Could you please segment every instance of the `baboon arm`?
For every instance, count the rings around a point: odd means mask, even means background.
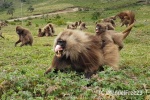
[[[22,39],[22,44],[20,46],[21,48],[24,44],[25,46],[29,41],[29,39],[24,39],[23,41]]]
[[[52,61],[52,65],[46,70],[45,74],[48,74],[53,68],[54,70],[57,65],[57,59],[55,55]]]
[[[15,46],[19,43],[21,42],[20,38],[15,44]]]
[[[62,58],[60,59],[55,56],[54,56],[51,66],[46,70],[45,74],[48,74],[53,68],[55,71],[63,69],[69,65],[66,60],[67,59]]]

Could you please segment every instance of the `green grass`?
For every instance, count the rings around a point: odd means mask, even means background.
[[[39,27],[43,27],[49,21],[53,21],[56,33],[58,34],[66,28],[66,25],[58,25],[58,19],[55,18],[55,16],[49,16],[48,19],[42,18],[38,18],[30,20],[24,20],[23,23],[23,27],[28,28],[32,32],[34,39],[33,47],[27,46],[20,48],[18,44],[18,47],[13,47],[18,38],[17,34],[15,33],[15,29],[16,25],[17,25],[21,25],[21,22],[13,22],[15,25],[10,24],[7,26],[2,28],[3,35],[5,39],[0,38],[0,98],[3,100],[13,100],[11,99],[20,100],[55,100],[59,99],[66,100],[87,100],[96,99],[108,100],[108,98],[114,98],[117,100],[144,100],[145,97],[150,95],[150,40],[149,42],[150,34],[150,27],[148,23],[150,22],[149,18],[150,14],[148,13],[150,8],[149,5],[136,5],[132,6],[124,7],[118,9],[106,10],[103,13],[99,18],[103,18],[111,16],[123,10],[132,9],[136,14],[136,21],[135,26],[129,35],[124,42],[124,48],[120,52],[120,64],[121,70],[117,72],[118,71],[112,71],[112,69],[105,65],[105,71],[99,72],[90,79],[85,79],[83,73],[77,73],[69,69],[64,72],[57,72],[59,73],[50,72],[48,75],[44,76],[45,71],[51,64],[52,59],[54,55],[53,48],[53,42],[56,37],[37,37],[37,32]],[[94,34],[95,21],[91,19],[91,14],[99,8],[98,4],[94,3],[95,7],[89,11],[80,12],[64,14],[60,14],[60,20],[64,21],[67,24],[76,21],[82,20],[87,23],[88,31]],[[93,3],[89,0],[83,4],[77,0],[76,2],[73,0],[62,0],[58,3],[57,1],[51,3],[58,5],[66,5],[73,6],[71,5],[80,6],[87,6]],[[123,31],[126,27],[120,27],[119,19],[116,21],[117,25],[116,30],[119,31]],[[36,6],[43,9],[40,5],[47,5],[48,1],[40,3],[39,4],[40,0],[37,0]],[[131,95],[113,95],[118,93],[116,91],[126,91]],[[28,21],[32,21],[32,26],[26,26]],[[107,8],[110,6],[107,4],[101,7]],[[44,46],[44,44],[49,44],[52,46]],[[134,95],[129,92],[133,92],[136,94]],[[119,3],[123,3],[123,1]],[[1,16],[4,17],[4,15]]]

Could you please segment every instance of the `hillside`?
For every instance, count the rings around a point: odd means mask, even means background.
[[[149,100],[150,98],[150,40],[150,25],[149,27],[150,19],[149,20],[150,12],[150,5],[143,2],[137,2],[140,0],[23,0],[22,7],[21,11],[21,4],[20,0],[0,0],[1,4],[4,1],[13,2],[13,6],[15,10],[13,16],[5,14],[9,8],[0,8],[0,20],[6,20],[23,17],[29,17],[24,20],[17,20],[9,22],[7,26],[2,26],[0,31],[5,39],[0,37],[0,100]],[[118,71],[114,71],[108,66],[104,66],[104,71],[100,71],[93,75],[91,79],[87,79],[84,77],[84,73],[78,73],[70,69],[66,69],[64,73],[59,71],[58,73],[51,72],[47,75],[44,75],[45,70],[51,65],[54,54],[53,47],[53,43],[56,36],[50,37],[39,37],[37,36],[39,28],[43,28],[47,23],[53,23],[55,31],[55,35],[57,35],[65,29],[68,24],[81,20],[87,24],[87,28],[86,32],[89,32],[94,35],[95,33],[95,22],[108,17],[115,15],[120,12],[126,10],[132,10],[135,14],[136,22],[135,20],[135,25],[131,32],[124,42],[124,48],[120,52],[120,64],[119,62],[120,70]],[[33,36],[34,41],[32,47],[30,46],[19,47],[19,43],[15,48],[15,43],[18,39],[15,29],[18,24],[30,30]],[[67,13],[60,14],[48,15],[48,13],[59,11],[63,10],[72,7],[78,7],[79,11]],[[116,19],[116,26],[115,31],[121,32],[127,28],[124,26],[120,28],[120,19]],[[34,9],[32,13],[26,10],[31,4]],[[41,14],[43,16],[36,18],[32,18],[28,16],[39,15]],[[32,24],[28,25],[30,21]]]
[[[123,2],[119,0],[105,1],[106,0],[99,1],[95,0],[91,2],[90,0],[89,1],[85,0],[80,1],[78,0],[59,0],[55,1],[51,0],[21,0],[27,2],[22,2],[19,0],[5,0],[6,3],[2,2],[3,5],[1,5],[0,12],[1,16],[0,17],[1,20],[12,19],[10,18],[15,18],[32,15],[37,14],[43,14],[58,10],[64,9],[68,7],[74,7],[76,6],[90,9],[91,10],[108,10],[108,9],[112,10],[112,8],[115,9],[122,8],[133,5],[133,7],[135,2],[136,4],[137,0],[131,0],[133,1],[127,0],[123,1]],[[13,7],[14,8],[13,15],[14,16],[8,15],[7,14],[8,9]],[[33,12],[28,11],[29,6],[31,6],[35,9],[34,10]],[[5,5],[3,8],[4,3]],[[6,17],[1,17],[4,16]],[[8,4],[8,8],[7,6]]]

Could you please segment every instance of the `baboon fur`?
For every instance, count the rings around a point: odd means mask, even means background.
[[[116,25],[114,21],[115,20],[116,20],[115,16],[111,16],[111,17],[103,19],[102,18],[102,22],[106,22],[111,23],[113,27],[116,27]]]
[[[89,78],[100,68],[104,65],[109,65],[113,67],[116,67],[118,64],[119,58],[115,58],[119,56],[118,47],[114,44],[112,42],[112,45],[105,45],[105,48],[102,48],[103,43],[101,39],[101,37],[92,35],[90,35],[82,31],[78,30],[69,30],[69,29],[60,33],[55,40],[54,44],[54,48],[55,54],[54,58],[53,58],[51,66],[46,70],[45,74],[49,73],[52,69],[59,70],[63,69],[68,66],[71,66],[71,68],[77,71],[82,71],[85,73],[85,77],[88,78]],[[60,46],[58,42],[63,43],[66,45],[61,44]],[[113,60],[118,60],[114,62]],[[107,58],[104,58],[105,57]]]
[[[43,37],[45,35],[44,31],[43,33],[41,28],[39,28],[38,33],[38,37]]]
[[[128,23],[130,26],[133,22],[134,24],[135,18],[135,13],[132,11],[126,10],[128,11],[124,11],[119,13],[114,17],[119,17],[121,20],[122,25],[120,26],[123,26],[123,23],[127,21],[128,21]]]
[[[66,46],[65,47],[61,53],[61,57],[59,57],[57,56],[57,52],[55,51],[56,53],[53,59],[51,67],[45,72],[46,74],[54,68],[57,70],[63,69],[69,65],[71,65],[72,68],[77,71],[83,71],[85,73],[85,77],[89,78],[90,76],[98,70],[100,66],[102,66],[104,61],[102,60],[104,59],[102,53],[101,48],[100,50],[101,44],[101,40],[94,36],[92,36],[88,35],[83,32],[76,30],[65,30],[65,31],[59,34],[56,39],[54,43],[54,49],[57,45],[57,43],[60,39],[61,40],[66,42]]]
[[[117,32],[113,30],[107,30],[107,26],[105,24],[101,23],[100,23],[96,25],[96,36],[101,36],[102,40],[105,42],[109,41],[110,42],[114,43],[118,45],[120,51],[123,47],[123,40],[127,37],[131,30],[134,25],[134,23],[129,26],[125,31],[121,32]],[[106,42],[105,44],[107,44]]]
[[[122,22],[122,23],[121,27],[125,25],[127,28],[129,25],[130,21],[126,19],[125,18]]]
[[[86,24],[85,22],[81,22],[79,28],[81,30],[87,29]]]
[[[50,23],[46,25],[42,28],[43,29],[39,28],[38,35],[39,37],[48,36],[53,36],[55,32],[53,25]]]
[[[22,42],[23,43],[19,46],[21,47],[25,45],[29,45],[32,46],[33,40],[33,38],[31,32],[27,29],[24,28],[20,26],[18,26],[17,25],[16,30],[17,35],[18,33],[19,39],[15,44],[16,47],[18,43]]]

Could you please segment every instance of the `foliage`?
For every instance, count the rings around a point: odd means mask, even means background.
[[[13,5],[13,2],[4,1],[3,6],[2,4],[2,8],[5,8],[6,9]]]
[[[33,6],[29,6],[27,9],[27,11],[33,12],[34,10]]]
[[[13,16],[14,11],[15,11],[14,7],[10,7],[7,11],[7,15],[8,14]]]

